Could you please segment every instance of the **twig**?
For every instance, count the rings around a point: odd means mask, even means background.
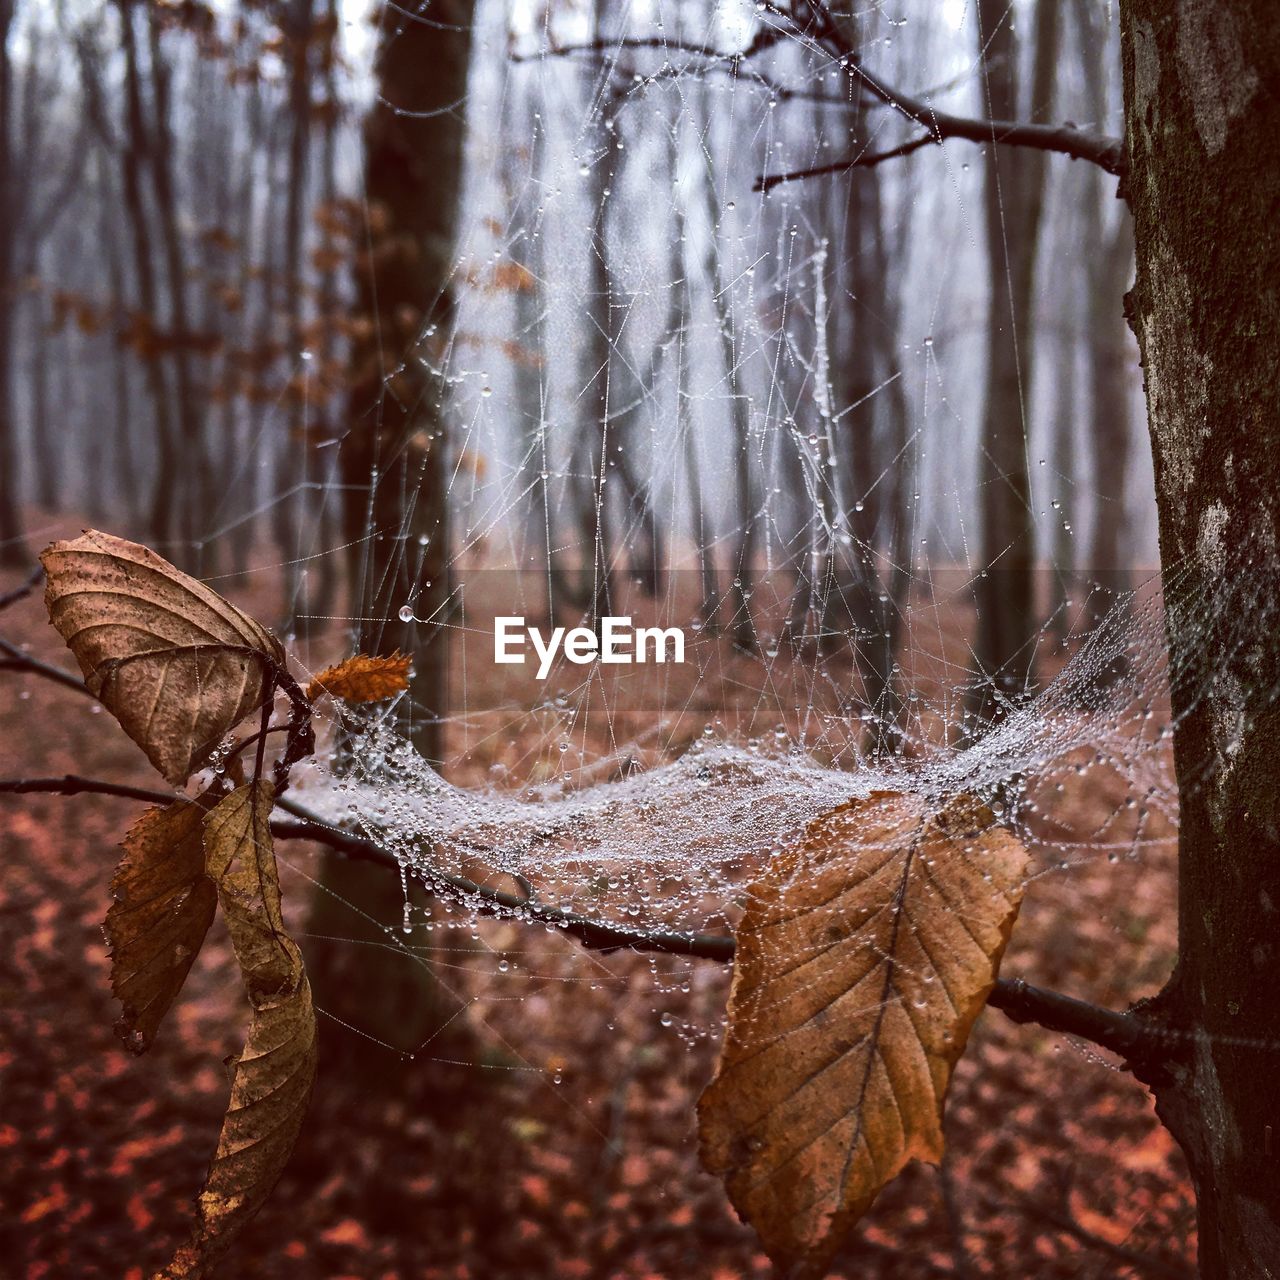
[[[870,94],[928,132],[935,142],[954,137],[975,142],[1019,146],[1064,154],[1093,163],[1114,176],[1124,177],[1128,165],[1122,140],[1073,126],[970,118],[941,111],[887,84],[862,65],[858,51],[822,0],[796,0],[789,10],[774,8],[774,13],[790,22],[799,36],[814,40],[839,60]],[[810,15],[807,22],[800,16],[806,9]]]
[[[1021,1206],[1028,1213],[1076,1239],[1085,1245],[1106,1253],[1136,1269],[1171,1280],[1193,1280],[1194,1273],[1189,1269],[1169,1263],[1162,1259],[1135,1249],[1115,1243],[1086,1229],[1068,1215],[1060,1213],[1024,1197]]]
[[[9,660],[0,660],[0,669],[21,670],[44,677],[91,698],[95,697],[88,689],[82,679],[62,669],[34,658],[27,654],[17,646],[0,636],[0,651],[10,655]]]
[[[752,190],[766,193],[775,187],[784,183],[839,172],[846,172],[852,168],[871,168],[885,161],[905,156],[928,145],[939,143],[940,139],[930,133],[913,139],[899,146],[880,152],[862,154],[819,166],[757,177]]]
[[[274,691],[277,687],[289,700],[291,708],[290,721],[281,727],[287,734],[285,750],[275,766],[277,795],[285,789],[290,766],[314,752],[315,737],[311,719],[312,707],[305,694],[283,664],[278,663],[268,654],[253,647],[224,644],[176,646],[169,652],[195,652],[212,649],[251,657],[262,663]],[[42,676],[81,694],[97,700],[81,678],[29,655],[0,636],[0,652],[10,654],[10,659],[0,659],[0,670],[11,669]],[[147,652],[129,655],[115,662],[114,671],[132,661],[154,656]],[[266,732],[265,727],[239,746],[239,750]],[[270,708],[272,694],[268,693],[263,706]]]
[[[743,74],[760,89],[779,101],[802,100],[848,109],[858,105],[847,96],[838,97],[816,90],[798,88],[783,84],[750,63],[751,58],[784,38],[786,32],[780,28],[762,28],[751,44],[742,50],[723,52],[690,41],[670,39],[658,36],[597,40],[560,45],[528,54],[517,53],[510,56],[512,63],[531,62],[547,56],[558,57],[580,54],[606,55],[623,50],[651,49],[684,53],[702,60],[700,71],[719,70],[733,76]],[[675,77],[679,69],[668,65],[644,78],[650,83]]]
[[[43,579],[44,575],[43,565],[37,565],[31,572],[26,580],[17,587],[0,595],[0,611],[31,594]]]
[[[964,1223],[955,1192],[955,1186],[947,1154],[945,1153],[938,1167],[939,1184],[952,1241],[953,1272],[961,1280],[972,1280],[973,1272],[972,1262],[964,1240]]]
[[[0,779],[0,794],[28,794],[43,793],[70,796],[82,794],[98,794],[137,800],[153,804],[168,805],[180,797],[180,793],[135,787],[70,774],[59,777],[48,777],[24,779]]]
[[[524,898],[435,869],[426,878],[460,895],[484,914],[513,914],[520,918],[556,926],[591,950],[609,952],[623,949],[677,955],[729,964],[735,955],[732,936],[688,931],[640,930],[584,916],[528,898]],[[1109,1050],[1134,1063],[1163,1062],[1172,1057],[1177,1034],[1134,1014],[1111,1010],[1015,979],[998,979],[987,1001],[1017,1023],[1035,1023],[1044,1029],[1080,1037]],[[293,802],[281,799],[280,806],[300,819],[296,822],[273,821],[272,831],[281,838],[310,839],[354,858],[398,869],[399,865],[389,851],[360,835],[327,825]]]

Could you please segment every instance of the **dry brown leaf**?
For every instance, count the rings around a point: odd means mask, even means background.
[[[217,886],[219,898],[250,1000],[273,998],[298,985],[302,975],[302,961],[297,947],[286,933],[281,910],[281,895],[270,827],[270,817],[274,801],[274,785],[268,780],[262,779],[236,789],[221,801],[204,820],[205,870]]]
[[[282,647],[264,628],[208,588],[143,547],[94,530],[74,540],[52,544],[40,557],[48,575],[46,602],[51,620],[78,660],[88,689],[97,696],[170,784],[180,785],[210,757],[228,731],[269,697],[273,671],[285,662]]]
[[[116,1028],[131,1051],[141,1053],[150,1047],[162,1018],[182,986],[207,933],[218,900],[214,884],[205,874],[202,825],[208,804],[182,799],[166,807],[149,808],[131,825],[123,843],[124,853],[111,883],[113,902],[106,915],[105,930],[111,950],[111,985],[124,1009]]]
[[[724,1179],[735,1209],[755,1228],[773,1261],[793,1277],[821,1277],[846,1234],[888,1182],[913,1158],[937,1162],[943,1152],[942,1110],[953,1067],[989,994],[1022,898],[1027,855],[1019,841],[996,824],[989,808],[962,796],[938,811],[920,797],[887,792],[856,800],[814,820],[796,845],[777,857],[754,886],[736,937],[736,956],[725,1038],[716,1076],[698,1103],[701,1155],[706,1168]]]
[[[235,1062],[231,1096],[214,1158],[198,1200],[198,1222],[191,1240],[180,1249],[161,1276],[168,1280],[187,1280],[205,1275],[264,1202],[285,1166],[302,1125],[317,1067],[316,1021],[311,994],[298,948],[283,930],[278,878],[269,825],[274,793],[272,782],[261,780],[233,791],[204,820],[206,870],[214,879],[253,1010],[246,1046]]]
[[[407,689],[411,658],[398,652],[389,656],[356,655],[324,670],[309,683],[305,692],[309,700],[314,701],[324,694],[353,703],[367,703],[385,700]]]
[[[315,1077],[317,1056],[316,1025],[310,989],[304,974],[296,990],[255,1006],[246,1045],[234,1064],[231,1096],[216,1152],[197,1203],[198,1224],[191,1240],[181,1247],[161,1275],[166,1280],[187,1280],[206,1275],[265,1201],[289,1157],[301,1127]]]

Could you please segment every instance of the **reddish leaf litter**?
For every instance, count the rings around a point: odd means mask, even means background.
[[[697,1166],[694,1104],[711,1071],[729,973],[716,964],[588,953],[563,937],[507,921],[449,929],[455,916],[436,905],[430,941],[445,1026],[408,1061],[328,1019],[312,1113],[282,1181],[218,1274],[296,1280],[739,1277],[771,1274],[753,1234],[735,1220],[720,1186]],[[149,1276],[187,1235],[193,1198],[213,1150],[228,1089],[223,1059],[242,1045],[247,1009],[222,923],[218,922],[150,1053],[135,1059],[117,1042],[101,926],[120,839],[138,804],[95,796],[0,796],[0,1275],[21,1280]],[[1181,1155],[1157,1121],[1148,1094],[1104,1054],[987,1010],[956,1073],[945,1125],[950,1150],[942,1171],[915,1165],[886,1190],[832,1267],[843,1277],[1189,1275],[1194,1255],[1193,1204]],[[1031,887],[1003,971],[1116,1007],[1159,989],[1174,959],[1174,841],[1147,822],[1158,839],[1134,859],[1091,853],[1066,872],[1044,874]],[[89,700],[34,677],[0,672],[0,777],[82,773],[147,786],[158,784],[135,748]],[[307,936],[308,879],[320,866],[315,850],[282,846],[288,922],[311,959],[336,946],[358,959],[360,947]],[[0,631],[63,667],[69,662],[35,598],[6,612]],[[1095,830],[1121,803],[1093,781],[1057,796],[1055,819]],[[458,751],[458,780],[485,778],[493,761],[481,751]],[[1108,839],[1123,844],[1128,816],[1119,814]],[[311,666],[342,655],[334,642]]]

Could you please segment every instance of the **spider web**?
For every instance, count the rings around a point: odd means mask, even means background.
[[[899,146],[912,130],[892,109],[859,108],[852,69],[807,41],[781,37],[760,58],[739,56],[777,23],[768,5],[626,5],[601,20],[571,7],[493,4],[478,8],[452,327],[438,371],[448,386],[450,594],[444,617],[419,617],[410,592],[399,618],[446,629],[451,646],[444,771],[423,760],[405,735],[406,700],[374,716],[344,715],[299,792],[310,812],[366,833],[396,857],[406,889],[403,920],[384,921],[389,944],[411,955],[432,950],[435,929],[459,930],[489,972],[499,963],[482,921],[494,905],[457,887],[471,882],[636,930],[727,931],[752,877],[816,815],[873,789],[982,796],[1035,853],[1034,877],[1169,849],[1177,823],[1167,693],[1195,664],[1167,653],[1164,599],[1150,570],[1109,574],[1101,585],[1082,570],[1041,570],[1042,624],[1017,659],[1038,681],[1006,692],[994,727],[966,718],[976,692],[1000,672],[983,670],[972,645],[974,587],[1002,565],[980,559],[979,423],[986,335],[980,150],[958,142],[877,168],[874,228],[850,228],[846,173],[759,190],[758,178]],[[1041,563],[1065,546],[1078,563],[1106,504],[1088,479],[1100,465],[1081,413],[1053,438],[1053,412],[1077,381],[1079,174],[1064,163],[1049,168],[1037,333],[1016,335],[1037,353],[1037,374],[1022,396]],[[591,607],[561,591],[564,579],[586,580],[592,598],[607,573],[610,612],[686,631],[685,663],[614,668],[557,662],[546,681],[493,663],[494,618],[517,614],[540,626],[592,623]],[[873,5],[861,18],[866,63],[948,109],[983,112],[970,6]],[[1128,509],[1129,566],[1155,561],[1150,476],[1135,459]],[[859,253],[883,253],[891,296],[865,293],[848,263]],[[874,346],[858,385],[847,374],[852,342]],[[1083,792],[1107,797],[1083,819],[1071,807]],[[425,909],[409,893],[415,880],[439,896]],[[867,459],[851,466],[849,422]],[[678,985],[688,966],[663,961]]]

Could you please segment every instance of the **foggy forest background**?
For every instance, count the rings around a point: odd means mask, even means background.
[[[360,6],[320,0],[262,4],[6,2],[0,370],[0,556],[21,563],[56,512],[132,534],[207,577],[283,565],[282,624],[299,633],[332,616],[380,619],[375,644],[444,564],[530,568],[568,608],[602,605],[601,579],[625,570],[653,594],[669,568],[697,569],[701,595],[685,611],[721,619],[745,648],[791,633],[890,632],[907,595],[936,569],[1000,583],[986,613],[1022,613],[975,645],[975,668],[1024,678],[1026,640],[1061,613],[1079,580],[1154,562],[1153,507],[1134,349],[1120,304],[1132,271],[1130,221],[1106,174],[1060,157],[956,141],[865,165],[921,131],[860,87],[856,73],[794,40],[771,40],[768,7],[733,2],[602,5],[482,0],[443,7],[452,71],[407,56],[420,22],[390,6],[375,27]],[[857,18],[865,64],[886,84],[972,116],[1057,120],[1116,135],[1121,126],[1115,12],[1102,0],[1008,5],[901,1]],[[388,208],[372,187],[363,126],[373,104],[464,141],[455,159],[446,144],[418,212]],[[435,294],[389,308],[363,287],[387,233],[415,219],[443,265]],[[751,578],[786,579],[780,620],[751,619]],[[398,396],[416,419],[395,441],[368,446]],[[439,438],[432,463],[410,459],[420,432]],[[771,185],[768,177],[825,165],[837,172]],[[423,380],[407,394],[396,382],[409,366]]]

